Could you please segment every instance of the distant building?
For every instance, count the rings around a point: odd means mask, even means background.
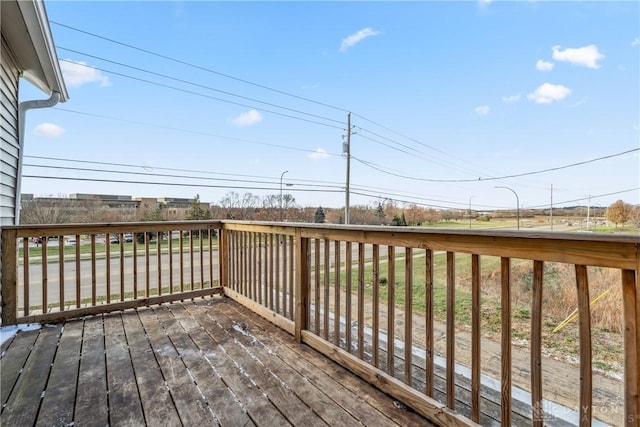
[[[160,210],[164,218],[171,220],[182,220],[188,213],[193,199],[164,197],[160,198],[142,197],[133,197],[129,195],[113,195],[78,193],[73,193],[64,198],[54,197],[36,197],[32,194],[21,194],[22,206],[35,201],[46,207],[64,206],[71,211],[72,217],[81,218],[90,210],[97,209],[103,211],[104,217],[110,220],[131,220],[146,212]],[[210,203],[201,202],[200,206],[206,210],[210,209]]]

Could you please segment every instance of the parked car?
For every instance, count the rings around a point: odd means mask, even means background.
[[[129,243],[133,242],[133,237],[131,233],[125,233],[123,237],[123,239],[125,243]]]
[[[69,238],[66,243],[68,245],[76,245],[76,239],[74,238]]]
[[[119,237],[117,235],[113,235],[111,236],[110,237],[110,243],[113,244],[119,244]]]

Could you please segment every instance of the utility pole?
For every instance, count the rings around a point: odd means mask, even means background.
[[[553,231],[553,184],[551,184],[551,200],[550,217],[551,231]]]
[[[349,112],[347,116],[347,130],[346,141],[343,145],[343,153],[346,157],[346,175],[345,198],[345,214],[344,223],[349,225],[349,216],[350,208],[349,204],[350,190],[350,146],[351,128],[350,119],[351,113]]]

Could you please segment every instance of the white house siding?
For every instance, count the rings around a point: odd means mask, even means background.
[[[18,161],[19,154],[18,123],[18,90],[19,72],[15,61],[3,37],[1,46],[0,77],[0,126],[1,130],[0,141],[0,227],[16,224],[15,209]]]
[[[0,231],[4,226],[16,224],[15,209],[18,161],[19,150],[18,127],[18,89],[19,75],[15,60],[2,37],[0,57],[0,187]],[[2,277],[2,258],[0,250],[0,277]],[[0,236],[0,248],[2,243]]]

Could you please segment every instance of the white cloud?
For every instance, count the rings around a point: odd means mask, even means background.
[[[308,155],[309,158],[313,160],[321,160],[329,158],[330,156],[326,150],[322,148],[319,147],[312,153]]]
[[[591,45],[579,48],[568,48],[564,50],[560,50],[560,46],[556,46],[552,47],[553,53],[553,59],[560,61],[566,61],[576,65],[584,66],[589,68],[596,69],[601,66],[597,62],[605,57],[598,49],[597,45]]]
[[[57,125],[50,123],[41,123],[35,127],[34,132],[35,135],[44,137],[55,138],[59,137],[67,131],[65,129]]]
[[[369,27],[357,31],[357,33],[350,35],[342,40],[340,50],[342,52],[346,51],[348,48],[352,47],[366,38],[373,36],[379,35],[381,33]]]
[[[636,37],[632,42],[631,45],[634,46],[640,46],[640,37]]]
[[[261,113],[253,109],[241,114],[234,118],[229,120],[229,123],[239,127],[244,127],[251,126],[260,122],[264,119]]]
[[[486,105],[482,105],[484,106],[479,106],[474,109],[475,113],[481,116],[485,116],[489,114],[490,110],[490,107]]]
[[[60,65],[63,75],[65,83],[68,87],[78,87],[84,84],[97,82],[101,87],[110,86],[111,83],[107,76],[103,75],[102,72],[90,66],[88,66],[86,62],[78,61],[74,62],[60,61]]]
[[[536,63],[536,69],[540,71],[551,71],[554,67],[555,64],[553,62],[549,62],[542,60],[538,60]]]
[[[555,101],[561,100],[565,98],[571,93],[570,89],[562,85],[556,85],[548,83],[545,83],[540,86],[532,93],[526,96],[527,98],[537,103],[542,104],[549,104]]]
[[[478,0],[478,5],[482,8],[488,7],[493,1],[494,0]]]
[[[501,100],[505,103],[516,103],[520,100],[521,96],[520,94],[516,94],[516,95],[507,96],[503,96]]]

